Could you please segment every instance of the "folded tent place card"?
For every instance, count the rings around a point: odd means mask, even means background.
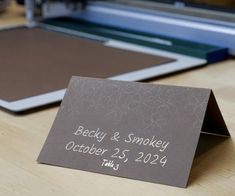
[[[161,85],[143,83],[129,82],[79,77],[72,77],[59,111],[49,134],[38,158],[39,162],[53,165],[129,178],[181,187],[186,187],[193,160],[201,132],[207,132],[222,135],[229,135],[229,134],[219,109],[214,96],[210,89],[195,88]]]

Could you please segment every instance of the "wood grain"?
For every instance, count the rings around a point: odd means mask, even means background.
[[[156,79],[148,82],[175,85],[181,85],[197,87],[212,88],[231,134],[231,139],[205,138],[202,148],[203,152],[198,155],[195,159],[190,177],[188,187],[184,189],[157,184],[93,173],[39,164],[35,161],[38,155],[46,138],[58,110],[58,106],[53,106],[39,110],[35,110],[21,115],[17,115],[1,110],[0,113],[0,195],[9,196],[23,195],[28,196],[32,195],[37,196],[53,195],[57,196],[72,195],[92,196],[97,195],[133,195],[137,196],[150,195],[156,196],[167,195],[208,195],[229,196],[235,194],[235,145],[233,139],[235,135],[235,59],[230,59],[223,62],[159,79]],[[0,25],[20,23],[24,23],[26,20],[21,18],[22,14],[15,14],[23,12],[15,9],[14,6],[9,9],[14,13],[11,21],[0,18]]]
[[[17,5],[15,1],[12,1],[9,7],[8,7],[2,12],[0,12],[0,26],[1,28],[5,26],[9,26],[21,24],[25,24],[26,22],[26,20],[24,10],[24,6],[21,6]]]

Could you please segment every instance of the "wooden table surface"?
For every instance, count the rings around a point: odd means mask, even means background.
[[[212,88],[231,134],[231,138],[226,140],[211,138],[206,138],[203,144],[203,153],[197,156],[194,162],[190,177],[188,186],[186,189],[128,179],[93,173],[45,165],[36,163],[36,160],[49,131],[58,110],[58,106],[54,106],[33,111],[25,114],[17,115],[0,110],[0,196],[47,196],[82,195],[80,196],[109,195],[133,195],[137,196],[150,195],[156,196],[167,195],[196,195],[194,196],[211,195],[230,196],[235,195],[235,145],[233,139],[235,135],[235,59],[230,59],[223,62],[163,78],[157,79],[151,82],[164,84],[181,85],[197,87]],[[13,4],[6,12],[0,15],[0,25],[4,25],[20,23],[25,23],[25,19],[23,13],[23,9]]]

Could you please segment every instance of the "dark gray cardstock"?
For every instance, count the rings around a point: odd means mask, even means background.
[[[59,111],[49,134],[38,158],[38,162],[81,170],[106,174],[181,187],[186,187],[189,175],[201,132],[208,132],[210,133],[230,136],[219,109],[212,91],[208,89],[183,87],[119,81],[79,77],[72,77]]]

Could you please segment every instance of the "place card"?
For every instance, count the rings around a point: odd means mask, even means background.
[[[219,135],[230,136],[212,91],[208,89],[173,86],[133,82],[116,81],[112,80],[80,77],[72,77],[59,111],[49,134],[38,158],[38,162],[53,165],[128,178],[151,182],[164,184],[181,187],[186,187],[189,175],[201,132],[206,132]]]

